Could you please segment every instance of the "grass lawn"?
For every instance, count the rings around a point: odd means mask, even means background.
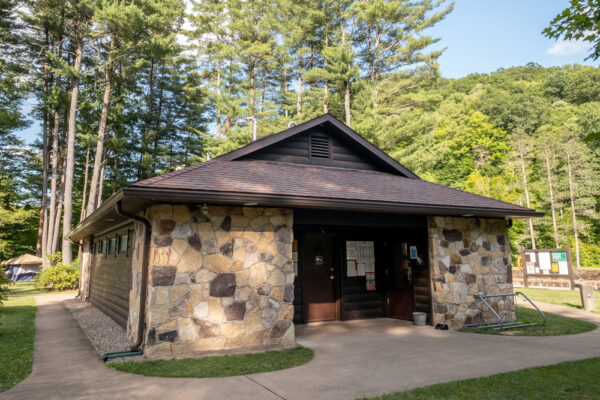
[[[0,310],[0,392],[5,391],[24,379],[30,374],[32,366],[34,346],[35,324],[34,326],[36,308],[35,303],[35,299],[30,297],[10,297],[4,302],[4,306]]]
[[[301,365],[311,360],[314,355],[312,350],[302,347],[297,347],[292,349],[240,355],[213,356],[196,359],[162,360],[139,362],[129,361],[108,363],[108,366],[121,371],[149,376],[176,377],[193,377],[197,378],[234,376],[279,370]]]
[[[538,301],[576,308],[582,309],[581,302],[580,291],[577,289],[573,291],[569,290],[540,289],[538,288],[515,288],[514,291],[521,291],[533,301]],[[596,312],[600,312],[600,291],[595,291],[596,305]]]
[[[596,325],[587,322],[548,313],[545,313],[546,317],[546,326],[539,326],[541,325],[510,329],[502,331],[496,331],[491,328],[466,328],[461,331],[488,334],[496,334],[520,336],[543,336],[566,335],[587,332],[595,329]],[[541,317],[537,311],[527,308],[518,306],[519,316],[523,322],[542,322]]]
[[[25,282],[17,282],[9,286],[10,287],[10,291],[9,295],[15,295],[15,296],[36,294],[51,293],[49,290],[41,288],[39,289],[35,287],[35,281],[27,281]],[[68,291],[56,292],[57,293],[76,293],[76,290],[66,290]]]
[[[600,395],[600,357],[579,361],[562,363],[549,366],[532,368],[480,378],[433,385],[403,392],[395,393],[374,398],[380,400],[389,400],[468,399],[484,399],[488,400],[501,399],[542,399],[546,400],[571,399],[598,399]]]

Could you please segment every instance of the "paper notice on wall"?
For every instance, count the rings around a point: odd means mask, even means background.
[[[535,263],[533,262],[528,262],[526,263],[527,273],[530,274],[534,274],[535,272]]]
[[[568,262],[566,261],[560,261],[559,260],[558,265],[559,274],[564,275],[569,275],[568,264]]]
[[[540,269],[544,271],[544,273],[548,273],[548,272],[551,268],[551,256],[549,252],[542,252],[540,253],[539,254],[539,263]]]
[[[346,241],[346,256],[347,260],[355,260],[357,259],[356,248],[356,242],[354,241]]]
[[[373,272],[367,272],[366,275],[366,290],[371,291],[376,290],[375,273]]]
[[[365,263],[365,269],[366,273],[374,273],[375,271],[375,264],[373,263]]]
[[[347,260],[347,276],[349,277],[353,277],[357,276],[357,270],[356,266],[357,266],[356,260]]]
[[[528,257],[529,257],[529,261],[535,263],[536,261],[536,254],[534,253],[527,253]]]
[[[373,265],[375,261],[374,248],[374,242],[370,241],[356,241],[356,247],[357,259],[358,263],[373,263]]]
[[[365,264],[366,263],[358,263],[357,266],[357,276],[365,276],[366,269]]]

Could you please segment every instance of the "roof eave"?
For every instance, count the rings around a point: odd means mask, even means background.
[[[417,204],[329,198],[281,195],[270,195],[250,193],[226,192],[174,189],[164,189],[133,187],[123,189],[126,196],[143,198],[156,202],[165,201],[183,203],[221,203],[235,205],[242,205],[246,203],[257,203],[262,206],[275,207],[335,209],[341,210],[356,211],[387,212],[406,213],[429,215],[440,215],[519,218],[542,217],[544,213],[529,209],[510,209],[479,207]]]
[[[112,213],[114,211],[116,203],[124,199],[125,195],[123,189],[121,189],[104,202],[103,202],[101,206],[88,216],[70,231],[66,236],[67,239],[71,241],[77,241],[89,236],[87,230],[93,225],[97,224],[97,222],[105,218],[108,213]]]
[[[450,216],[504,218],[521,218],[542,217],[544,213],[529,209],[508,209],[442,205],[431,205],[328,198],[280,195],[270,195],[250,193],[224,192],[175,189],[161,189],[141,187],[128,187],[120,190],[67,234],[67,239],[74,241],[79,241],[100,231],[108,226],[118,224],[123,218],[118,216],[115,210],[116,204],[121,201],[125,205],[133,199],[144,200],[141,204],[150,204],[159,202],[197,204],[203,203],[214,204],[243,205],[247,203],[256,203],[262,206],[271,207],[302,208],[371,212],[382,212],[436,216]],[[132,214],[142,209],[128,209]]]

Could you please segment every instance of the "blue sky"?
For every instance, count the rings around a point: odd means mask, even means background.
[[[439,60],[442,76],[450,78],[460,78],[475,72],[482,73],[492,72],[502,67],[520,66],[530,62],[535,62],[547,67],[576,63],[592,65],[598,64],[584,61],[590,47],[585,43],[557,41],[546,38],[540,33],[558,13],[569,6],[569,0],[456,0],[454,9],[446,18],[431,29],[429,35],[440,38],[439,46],[447,48]]]
[[[447,47],[440,59],[441,75],[448,78],[459,78],[474,73],[489,73],[501,68],[523,65],[529,62],[535,62],[547,67],[576,63],[598,66],[597,62],[584,61],[590,47],[585,43],[557,41],[545,38],[541,32],[558,13],[569,6],[569,0],[456,0],[455,8],[444,20],[429,30],[428,34],[441,39],[437,47]],[[33,122],[31,126],[20,132],[19,136],[30,144],[40,132],[39,123]],[[26,108],[31,108],[31,103]]]

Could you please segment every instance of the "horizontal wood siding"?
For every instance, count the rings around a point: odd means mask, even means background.
[[[294,323],[303,323],[303,294],[302,279],[298,275],[294,282],[294,298],[293,302],[294,308],[294,317],[293,319]]]
[[[431,301],[429,277],[429,268],[426,266],[419,268],[413,268],[414,295],[415,297],[414,310],[418,312],[424,312],[431,316]]]
[[[294,314],[293,323],[301,323],[304,321],[303,306],[303,278],[302,257],[302,253],[301,249],[302,243],[301,237],[298,232],[294,232],[294,237],[297,242],[298,271],[294,281],[294,298],[293,302],[294,310]]]
[[[343,141],[332,132],[322,127],[316,127],[311,130],[278,143],[272,145],[241,158],[245,160],[260,160],[284,162],[299,164],[306,164],[364,170],[370,170],[385,171],[389,172],[387,168],[383,167],[373,160],[366,157],[362,154],[362,150],[358,150],[349,143]],[[310,157],[310,135],[312,134],[320,137],[325,136],[330,137],[330,147],[331,153],[330,158]]]
[[[367,291],[365,277],[355,277],[344,279],[342,287],[342,319],[345,320],[371,318],[384,316],[384,308],[383,297],[381,293],[377,291]]]
[[[131,287],[131,246],[133,238],[133,225],[129,225],[95,238],[94,243],[100,243],[105,240],[108,242],[111,238],[117,238],[116,248],[113,253],[108,253],[108,248],[105,254],[100,251],[94,251],[93,261],[91,273],[90,294],[91,303],[113,319],[122,327],[126,328],[129,310],[129,294]],[[124,252],[119,252],[119,242],[118,237],[123,234],[128,234],[128,250]]]

